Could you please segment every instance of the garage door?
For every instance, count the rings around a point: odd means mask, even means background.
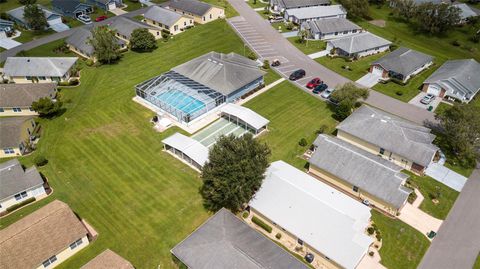
[[[429,85],[428,90],[427,88],[427,93],[434,94],[432,95],[438,96],[440,95],[441,89],[441,88],[435,85]]]
[[[108,10],[112,10],[116,8],[116,6],[115,2],[111,2],[113,3],[109,3],[108,8]]]
[[[372,73],[373,74],[381,77],[383,75],[383,71],[384,69],[378,66],[373,66]]]
[[[51,26],[57,24],[62,23],[62,21],[61,17],[59,17],[57,18],[48,20],[48,24]]]

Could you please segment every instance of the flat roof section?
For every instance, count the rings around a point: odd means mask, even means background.
[[[171,136],[161,141],[161,142],[180,151],[201,166],[202,166],[207,162],[208,158],[208,148],[196,140],[184,135],[179,133],[176,133]]]
[[[228,103],[221,108],[221,112],[227,114],[234,116],[242,120],[252,127],[258,130],[268,125],[269,121],[268,119],[267,119],[250,109],[242,106],[231,103]]]

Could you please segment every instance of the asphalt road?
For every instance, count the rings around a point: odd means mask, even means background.
[[[306,70],[306,77],[294,83],[306,91],[310,92],[304,86],[308,80],[314,77],[319,77],[332,87],[349,82],[350,80],[326,68],[310,58],[294,46],[278,32],[243,0],[228,0],[231,5],[239,12],[240,16],[229,19],[229,22],[241,37],[253,51],[255,51],[260,58],[269,60],[278,59],[283,63],[276,71],[286,78],[294,70],[300,68]],[[416,106],[406,103],[372,90],[366,103],[404,118],[418,123],[423,124],[427,121],[435,123],[434,114]]]
[[[12,57],[21,51],[25,51],[30,50],[37,47],[57,40],[66,38],[72,34],[78,27],[75,27],[63,32],[56,33],[40,38],[36,39],[13,48],[0,53],[0,62],[5,61],[7,57]],[[143,14],[147,8],[142,8],[125,14],[109,18],[101,22],[95,22],[91,25],[85,25],[80,27],[89,27],[93,26],[104,25],[111,23],[115,18],[123,16],[126,17],[132,17]]]
[[[423,269],[472,269],[475,262],[476,258],[480,253],[480,170],[476,169],[468,180],[450,212],[443,224],[440,228],[430,247],[421,262],[418,268]]]

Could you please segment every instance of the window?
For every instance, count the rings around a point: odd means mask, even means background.
[[[212,14],[209,14],[209,18],[212,19]]]
[[[353,186],[353,190],[354,192],[358,192],[359,190],[359,188],[357,186]]]
[[[348,31],[344,31],[343,34],[348,34]]]
[[[21,112],[22,111],[21,108],[15,107],[13,108],[13,112]]]
[[[303,240],[302,240],[298,238],[297,242],[298,242],[299,245],[303,245]]]
[[[333,33],[336,35],[334,36],[338,35],[338,32]]]
[[[56,260],[57,262],[57,259],[55,255],[51,257],[46,260],[42,263],[44,268],[46,268],[50,265],[53,264]]]
[[[71,250],[75,249],[75,248],[83,243],[82,239],[79,239],[77,240],[71,244],[70,243],[70,248]]]
[[[0,112],[4,112],[4,108],[0,107]]]
[[[26,76],[26,80],[33,80],[33,77],[29,76]]]
[[[385,153],[385,149],[384,148],[380,148],[379,154],[380,153],[382,155]]]
[[[25,192],[27,191],[24,191],[22,192],[18,194],[17,194],[14,196],[17,201],[27,197],[29,195]]]
[[[5,154],[14,154],[15,152],[13,148],[5,148],[3,149]]]
[[[178,25],[175,25],[174,27],[174,31],[178,31]]]
[[[187,24],[185,20],[184,22],[184,26],[188,25]]]
[[[39,76],[38,79],[41,80],[46,80],[46,77],[44,76]]]
[[[358,30],[353,30],[352,33],[356,33],[357,31]]]
[[[205,21],[205,16],[203,16],[203,21]]]

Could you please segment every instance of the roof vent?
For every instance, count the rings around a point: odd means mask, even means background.
[[[381,119],[381,122],[387,123],[387,121],[383,119]]]
[[[375,116],[375,114],[371,114],[371,117],[374,118]]]
[[[27,59],[27,62],[30,62],[30,59]]]

